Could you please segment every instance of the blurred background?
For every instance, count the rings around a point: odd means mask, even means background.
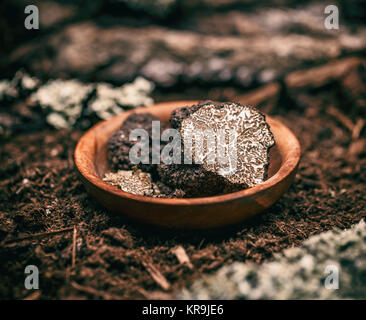
[[[201,88],[224,85],[234,86],[241,89],[247,89],[278,79],[291,70],[318,64],[354,52],[362,52],[365,48],[366,37],[365,30],[365,1],[309,1],[279,0],[262,1],[244,0],[83,0],[49,1],[3,0],[1,4],[0,40],[1,54],[1,78],[11,78],[19,68],[24,68],[32,75],[44,80],[56,78],[76,78],[86,81],[106,81],[118,85],[131,81],[139,75],[153,81],[159,89],[176,91]],[[26,15],[23,10],[29,3],[39,7],[40,30],[28,30],[23,26]],[[325,15],[324,10],[328,4],[338,5],[340,30],[327,30],[324,26]]]
[[[283,107],[289,97],[283,84],[287,75],[294,70],[302,70],[350,55],[362,56],[366,47],[365,0],[345,1],[340,0],[330,3],[337,6],[339,13],[339,29],[326,30],[324,23],[327,16],[324,12],[329,1],[313,1],[274,0],[266,1],[238,0],[141,0],[49,1],[3,0],[0,6],[1,17],[0,26],[0,78],[11,80],[19,69],[44,83],[50,79],[77,79],[85,83],[105,82],[117,87],[133,81],[139,76],[151,82],[138,87],[138,92],[143,86],[156,101],[179,99],[198,99],[233,100],[262,106],[272,99],[272,104],[280,98]],[[23,12],[28,4],[36,5],[39,10],[39,30],[27,30],[24,26],[24,20],[29,15]],[[0,92],[0,104],[12,99],[15,94],[12,85],[3,82]],[[240,97],[244,93],[269,83],[277,83],[255,97]],[[11,119],[0,121],[4,130],[11,131]],[[117,113],[119,109],[110,107],[103,117]],[[148,104],[145,99],[137,99],[132,105]],[[22,77],[19,73],[13,82],[18,84]],[[263,110],[268,112],[275,107],[271,105]],[[119,101],[118,106],[126,107],[130,102],[124,104]],[[34,91],[39,86],[35,85],[27,90]],[[12,121],[23,122],[16,117]],[[43,104],[36,98],[36,104]]]

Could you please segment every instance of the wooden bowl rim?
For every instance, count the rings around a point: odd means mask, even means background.
[[[170,106],[174,104],[179,106],[196,104],[197,101],[188,100],[186,101],[177,101],[157,103],[151,106],[138,108],[125,112],[107,120],[101,121],[88,130],[80,139],[74,151],[74,161],[77,169],[80,175],[91,183],[97,188],[120,197],[146,203],[175,206],[205,205],[230,201],[246,197],[250,197],[258,193],[266,190],[274,186],[279,183],[292,173],[297,167],[300,161],[301,149],[300,143],[292,131],[279,121],[267,115],[266,116],[267,122],[276,123],[278,127],[285,131],[288,138],[288,144],[291,145],[291,158],[288,153],[287,156],[276,173],[266,181],[254,187],[227,194],[206,197],[188,198],[160,198],[137,195],[123,191],[116,186],[109,185],[98,176],[94,168],[91,173],[88,166],[83,165],[83,156],[82,147],[87,140],[92,137],[97,129],[113,119],[120,117],[122,118],[127,117],[130,113],[144,111],[149,112],[149,108],[162,108]]]

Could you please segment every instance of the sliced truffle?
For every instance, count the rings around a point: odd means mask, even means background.
[[[245,188],[252,187],[265,181],[269,162],[268,149],[274,145],[274,139],[264,115],[254,108],[236,103],[220,103],[209,101],[194,106],[181,108],[174,111],[170,120],[171,126],[179,131],[184,145],[182,159],[192,159],[192,164],[170,165],[161,164],[158,171],[163,183],[172,184],[183,189],[189,195],[196,196],[211,195],[219,193],[223,193]],[[187,141],[192,141],[188,146]]]
[[[119,186],[123,191],[138,195],[148,196],[152,196],[154,193],[153,187],[150,174],[142,172],[141,170],[120,170],[115,173],[107,173],[103,180],[108,183],[112,185]]]
[[[157,197],[163,198],[184,197],[184,192],[179,189],[172,188],[163,184],[161,181],[153,182],[149,173],[142,172],[141,170],[134,168],[131,170],[119,170],[116,172],[107,173],[103,179],[108,184],[120,187],[123,191],[138,195]]]
[[[130,149],[138,142],[136,141],[130,141],[129,137],[132,130],[137,129],[143,129],[147,131],[149,135],[149,164],[139,164],[137,165],[142,171],[151,173],[154,177],[156,174],[157,165],[152,163],[152,121],[159,121],[159,119],[149,113],[132,113],[123,123],[119,130],[116,131],[111,137],[108,144],[108,154],[109,162],[113,170],[130,170],[135,164],[131,163],[129,156]],[[168,127],[164,123],[160,122],[160,133]],[[159,151],[159,154],[165,143],[161,142]]]

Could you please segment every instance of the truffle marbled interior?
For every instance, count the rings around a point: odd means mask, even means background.
[[[263,182],[266,178],[268,163],[269,165],[268,149],[274,145],[274,139],[269,127],[265,120],[265,116],[251,106],[246,106],[236,103],[227,103],[219,104],[207,103],[182,121],[180,131],[184,140],[188,135],[193,142],[192,148],[192,158],[194,163],[200,163],[205,170],[224,176],[230,183],[237,184],[244,184],[249,187],[251,187]],[[213,135],[214,143],[208,143],[209,135],[210,131]],[[201,154],[193,149],[198,148],[200,143],[203,151]],[[197,136],[206,132],[203,138]]]

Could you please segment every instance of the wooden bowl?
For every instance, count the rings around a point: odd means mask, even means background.
[[[289,187],[294,178],[300,157],[300,144],[292,132],[280,122],[268,116],[267,120],[275,137],[276,145],[270,149],[270,161],[268,179],[263,183],[254,187],[233,193],[209,197],[193,198],[178,198],[174,199],[149,197],[131,194],[123,191],[116,186],[112,186],[103,181],[104,174],[110,171],[107,159],[107,143],[109,138],[121,125],[124,120],[133,112],[142,113],[149,112],[157,117],[162,121],[167,122],[173,110],[179,107],[195,104],[197,101],[179,101],[175,102],[160,103],[150,107],[139,108],[119,115],[95,125],[82,136],[76,147],[74,157],[76,166],[87,191],[103,206],[111,211],[149,224],[171,228],[194,229],[201,229],[214,228],[229,225],[243,221],[267,209],[279,199]]]

